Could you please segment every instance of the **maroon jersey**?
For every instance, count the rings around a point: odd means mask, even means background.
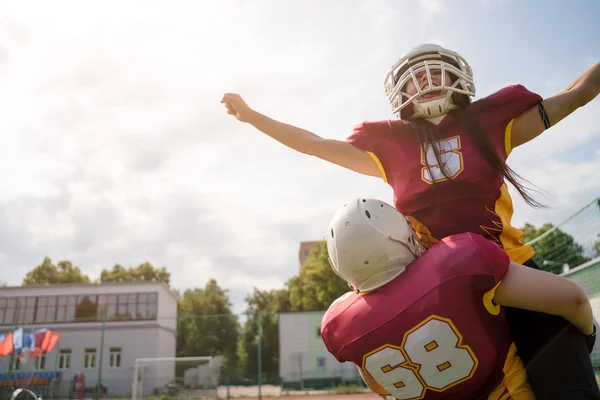
[[[328,350],[341,362],[352,361],[373,377],[376,382],[397,399],[449,399],[472,398],[488,395],[503,379],[503,367],[511,345],[508,323],[501,308],[492,303],[493,292],[507,271],[509,263],[508,255],[494,244],[480,236],[469,232],[442,239],[411,264],[398,278],[374,292],[364,295],[349,293],[334,302],[325,314],[321,323],[322,338]]]
[[[492,168],[461,125],[449,114],[438,126],[441,132],[437,145],[440,150],[440,157],[450,181],[443,175],[432,148],[423,149],[417,137],[405,120],[365,122],[358,125],[347,141],[370,154],[378,164],[384,178],[394,189],[394,204],[398,211],[414,218],[427,227],[434,238],[441,238],[463,232],[473,232],[483,236],[504,248],[514,262],[523,262],[532,257],[534,252],[532,248],[521,243],[522,232],[510,225],[513,209],[511,200],[503,176]],[[506,159],[511,150],[511,129],[513,119],[540,102],[542,98],[520,85],[511,85],[468,106],[473,116],[490,136],[501,158]]]

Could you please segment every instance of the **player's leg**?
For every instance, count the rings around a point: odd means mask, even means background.
[[[571,324],[565,319],[558,316],[530,311],[526,310],[507,307],[506,312],[507,317],[511,330],[511,334],[513,341],[516,345],[521,359],[526,366],[527,364],[540,349],[567,326]],[[522,264],[535,269],[542,269],[531,259]]]
[[[576,328],[569,324],[565,328],[543,347],[539,353],[530,361],[526,368],[527,378],[538,399],[559,400],[575,400],[600,399],[600,394],[584,337]]]
[[[560,358],[552,360],[552,364],[561,364],[565,371],[587,371],[583,373],[569,373],[569,379],[551,379],[530,381],[532,387],[537,396],[540,391],[552,390],[554,394],[566,393],[574,390],[587,391],[594,398],[600,399],[600,395],[593,370],[584,336],[562,317],[507,307],[506,314],[510,325],[512,338],[517,347],[519,356],[527,368],[534,357],[549,343],[568,327],[571,327],[574,333],[568,337],[573,338],[578,337],[578,340],[573,340],[568,347],[570,351],[563,350],[560,354]],[[536,269],[541,269],[532,259],[523,264]]]

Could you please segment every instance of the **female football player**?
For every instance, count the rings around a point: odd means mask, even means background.
[[[596,97],[600,92],[600,63],[596,64],[578,78],[562,92],[545,99],[519,85],[511,85],[489,96],[471,103],[475,90],[471,67],[461,55],[439,46],[426,44],[418,47],[399,60],[387,75],[384,87],[394,113],[399,119],[359,123],[346,141],[327,139],[300,128],[274,120],[251,109],[238,94],[225,94],[222,100],[230,114],[294,150],[317,157],[360,173],[381,178],[394,189],[394,207],[409,218],[427,246],[441,238],[463,232],[476,233],[501,246],[514,262],[539,269],[533,260],[534,249],[521,243],[522,232],[511,225],[512,205],[506,182],[511,183],[528,204],[535,207],[541,206],[530,194],[518,175],[505,162],[512,149],[529,141]],[[566,324],[564,318],[510,308],[507,312],[514,341],[525,364]]]

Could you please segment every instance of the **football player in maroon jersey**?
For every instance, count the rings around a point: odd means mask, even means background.
[[[529,205],[536,207],[540,205],[530,194],[518,175],[505,163],[512,149],[526,143],[592,100],[600,93],[600,63],[595,64],[560,93],[545,99],[519,85],[510,85],[487,97],[471,102],[475,92],[472,69],[464,58],[455,52],[436,45],[427,44],[419,46],[400,59],[387,74],[384,88],[397,119],[359,123],[346,141],[323,138],[309,131],[274,120],[250,108],[238,94],[229,93],[222,96],[227,112],[294,150],[320,158],[360,173],[381,178],[393,188],[395,208],[408,217],[426,246],[430,246],[442,238],[456,233],[469,232],[479,234],[503,248],[513,261],[540,270],[533,260],[534,248],[521,242],[522,232],[511,225],[513,207],[506,183],[512,184]],[[512,337],[525,364],[551,339],[568,324],[563,318],[519,309],[507,308]],[[579,362],[579,356],[565,352],[560,363],[566,365]],[[582,381],[581,385],[589,386],[596,383]]]
[[[511,261],[508,256],[499,246],[474,233],[461,233],[444,238],[425,252],[409,221],[390,205],[375,199],[358,199],[344,205],[335,214],[327,231],[327,246],[331,267],[353,290],[333,302],[323,317],[321,324],[321,335],[328,350],[339,362],[354,362],[368,386],[378,394],[389,394],[397,399],[518,399],[527,400],[536,398],[528,383],[524,367],[512,342],[503,305],[563,316],[585,335],[590,335],[594,330],[591,306],[584,291],[574,283],[557,275],[526,267]],[[571,400],[585,398],[577,390],[546,398]]]

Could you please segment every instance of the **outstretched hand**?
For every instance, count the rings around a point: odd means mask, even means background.
[[[226,93],[221,101],[225,105],[228,114],[233,115],[237,119],[242,122],[249,122],[251,117],[254,112],[246,103],[239,94],[233,93]]]

